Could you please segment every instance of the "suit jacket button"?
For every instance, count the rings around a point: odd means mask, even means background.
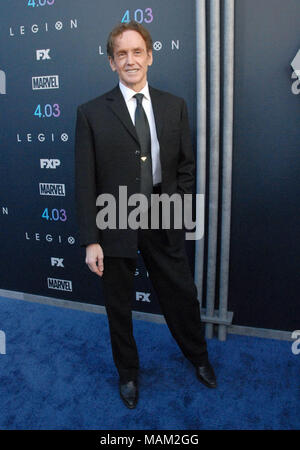
[[[136,150],[135,153],[137,155],[139,155],[140,154],[140,150]]]
[[[139,177],[136,177],[136,180],[137,182],[141,180],[140,179]]]

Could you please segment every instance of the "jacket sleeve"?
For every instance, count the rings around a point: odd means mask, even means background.
[[[187,108],[185,101],[183,100],[181,112],[181,133],[180,152],[177,171],[177,189],[180,194],[190,193],[194,193],[195,177],[195,159],[191,140],[190,131]]]
[[[96,204],[96,167],[94,142],[91,128],[85,115],[80,107],[77,108],[77,116],[75,138],[75,192],[76,212],[79,228],[80,246],[84,247],[93,243],[100,243],[100,239],[99,230],[96,224],[96,217],[98,210]]]

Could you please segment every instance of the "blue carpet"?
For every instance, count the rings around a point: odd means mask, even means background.
[[[140,355],[140,399],[136,409],[128,410],[119,398],[117,373],[112,360],[107,319],[105,315],[84,312],[0,297],[0,329],[6,333],[6,354],[0,354],[0,429],[49,430],[53,429],[98,430],[170,430],[300,429],[299,390],[300,355],[292,355],[290,342],[232,335],[224,343],[214,339],[208,341],[209,356],[217,375],[219,387],[213,390],[206,389],[197,379],[192,365],[184,358],[165,325],[134,321],[134,331]]]

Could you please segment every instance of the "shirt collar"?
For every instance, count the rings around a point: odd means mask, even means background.
[[[148,100],[150,100],[149,86],[147,81],[145,86],[141,91],[137,92],[131,89],[126,86],[120,81],[119,84],[120,89],[123,95],[126,102],[127,102],[133,98],[135,94],[140,93],[144,94],[144,97]]]

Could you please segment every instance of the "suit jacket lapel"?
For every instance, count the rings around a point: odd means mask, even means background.
[[[124,99],[119,86],[118,86],[106,95],[107,104],[123,124],[136,141],[139,142],[134,125],[133,124]],[[155,120],[157,136],[159,140],[163,129],[165,104],[164,104],[161,92],[149,86],[149,90],[151,98],[152,106]]]
[[[164,119],[165,104],[163,101],[163,97],[161,92],[149,86],[149,90],[151,98],[152,105],[155,121],[157,136],[159,140],[160,137],[163,129]]]
[[[114,113],[124,125],[128,131],[137,142],[139,142],[138,139],[135,128],[133,124],[127,107],[123,96],[118,85],[116,88],[109,92],[106,96],[107,103]]]

